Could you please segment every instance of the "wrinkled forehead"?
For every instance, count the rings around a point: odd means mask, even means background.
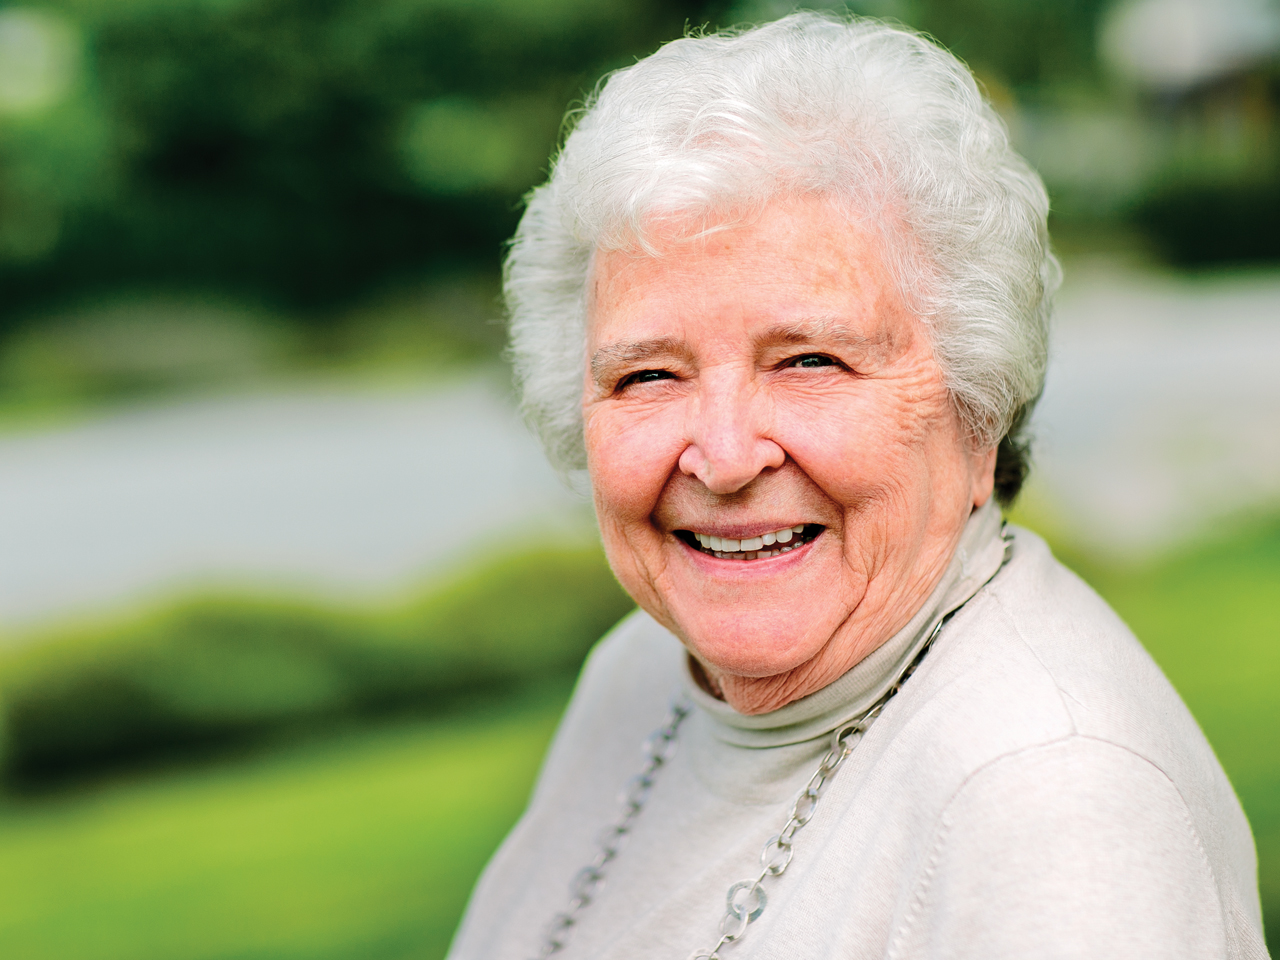
[[[874,226],[817,197],[789,197],[770,203],[755,216],[692,237],[678,231],[645,248],[638,245],[596,251],[586,293],[587,347],[592,364],[604,357],[613,360],[655,349],[668,353],[714,350],[717,343],[731,350],[788,343],[857,342],[891,349],[915,338],[919,324],[903,299],[882,238]]]
[[[586,271],[584,305],[589,327],[604,309],[642,297],[660,297],[665,294],[694,300],[740,286],[744,296],[775,295],[783,288],[801,299],[808,290],[815,301],[828,298],[834,287],[864,299],[871,296],[882,302],[894,292],[903,295],[903,265],[911,246],[899,219],[882,208],[875,217],[845,196],[811,193],[781,195],[757,204],[736,206],[723,212],[699,211],[674,213],[647,219],[640,234],[618,235],[592,249]],[[813,317],[826,315],[820,309]]]

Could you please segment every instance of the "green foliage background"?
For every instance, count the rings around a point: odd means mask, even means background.
[[[0,118],[0,220],[15,240],[0,251],[0,285],[8,292],[0,317],[51,297],[133,284],[206,286],[287,305],[323,306],[401,275],[479,260],[491,263],[516,222],[518,197],[543,173],[565,104],[581,94],[600,72],[680,31],[685,11],[665,2],[557,0],[380,0],[182,0],[178,2],[67,0],[39,8],[73,26],[82,45],[82,64],[72,95],[45,113]]]

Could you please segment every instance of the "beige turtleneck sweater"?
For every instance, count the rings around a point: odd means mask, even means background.
[[[773,713],[747,717],[701,691],[689,676],[684,650],[674,637],[641,612],[628,618],[595,649],[584,670],[526,813],[485,870],[452,947],[449,960],[528,960],[537,954],[550,919],[569,904],[569,880],[594,857],[599,833],[619,816],[619,791],[644,763],[638,745],[665,720],[673,696],[693,700],[673,760],[661,769],[648,801],[593,903],[580,913],[564,960],[682,960],[715,944],[729,886],[758,873],[761,847],[785,824],[790,806],[829,746],[830,732],[871,705],[893,684],[944,615],[956,610],[925,657],[823,792],[815,817],[796,835],[793,860],[783,876],[766,878],[767,907],[739,942],[722,949],[724,960],[861,960],[865,958],[1262,958],[1263,947],[1252,837],[1238,802],[1202,733],[1158,668],[1102,600],[1054,559],[1036,536],[1012,527],[1002,540],[999,511],[991,503],[972,516],[944,579],[910,624],[833,684]]]

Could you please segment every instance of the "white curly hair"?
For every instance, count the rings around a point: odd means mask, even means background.
[[[1040,178],[1010,146],[1007,131],[962,62],[930,40],[903,27],[864,18],[799,12],[763,26],[681,38],[604,80],[579,112],[545,183],[532,191],[506,260],[504,285],[510,323],[510,352],[524,411],[554,465],[567,474],[585,467],[582,414],[588,276],[595,251],[631,246],[653,251],[648,239],[657,224],[691,238],[746,219],[780,195],[818,194],[884,234],[886,259],[908,303],[930,326],[933,348],[962,421],[978,446],[1000,445],[997,492],[1008,503],[1026,471],[1025,423],[1044,383],[1051,298],[1061,278],[1047,232],[1048,197]]]

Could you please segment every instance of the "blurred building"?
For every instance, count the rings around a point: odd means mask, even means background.
[[[1125,0],[1111,9],[1100,30],[1100,54],[1111,70],[1145,89],[1176,98],[1266,71],[1280,49],[1280,10],[1267,0]]]

